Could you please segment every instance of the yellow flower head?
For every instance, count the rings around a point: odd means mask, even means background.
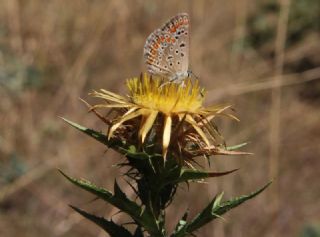
[[[183,85],[175,83],[160,84],[162,83],[161,78],[151,78],[145,75],[141,80],[134,78],[127,80],[127,85],[131,94],[129,95],[134,103],[142,107],[155,110],[167,115],[173,114],[186,113],[194,113],[198,111],[198,109],[202,107],[203,97],[200,92],[201,90],[197,81],[193,84],[190,78],[184,81]]]
[[[101,89],[99,92],[95,91],[91,94],[96,97],[104,99],[106,103],[93,106],[93,109],[100,108],[112,108],[118,111],[119,115],[115,118],[110,127],[108,133],[109,140],[114,136],[116,131],[126,126],[129,126],[132,120],[131,128],[138,126],[138,134],[141,145],[145,140],[152,128],[156,128],[156,134],[162,133],[162,152],[164,157],[166,157],[172,136],[175,136],[174,142],[181,151],[181,146],[186,143],[181,141],[186,141],[195,140],[204,147],[212,147],[218,133],[210,121],[218,114],[223,114],[226,109],[231,106],[217,106],[204,108],[202,104],[204,100],[204,91],[199,85],[198,80],[193,81],[189,78],[185,79],[182,84],[165,82],[160,78],[153,78],[147,74],[143,74],[140,78],[132,78],[127,80],[127,86],[130,94],[126,97]],[[236,118],[229,114],[224,115]]]

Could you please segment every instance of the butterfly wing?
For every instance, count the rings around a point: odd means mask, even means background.
[[[145,62],[147,66],[147,69],[150,73],[162,76],[169,76],[175,73],[174,72],[174,71],[166,60],[166,52],[168,48],[166,47],[168,47],[167,43],[162,41],[165,37],[164,33],[161,29],[157,29],[152,33],[148,37],[144,47],[144,56]]]
[[[160,28],[151,33],[147,39],[146,43],[144,47],[144,57],[147,67],[147,68],[150,73],[168,77],[173,79],[178,74],[182,73],[187,72],[189,64],[189,18],[187,13],[181,13],[172,18],[165,24]]]

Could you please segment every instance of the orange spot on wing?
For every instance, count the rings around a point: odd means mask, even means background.
[[[152,62],[155,58],[156,57],[152,55],[148,55],[147,59],[148,57],[148,60],[152,60]]]
[[[150,52],[153,56],[155,56],[157,52],[156,50],[151,49]]]
[[[155,61],[155,57],[151,55],[148,55],[147,60],[148,63],[153,63]]]
[[[170,29],[171,34],[172,33],[176,32],[176,27],[174,26],[173,25]]]
[[[171,42],[174,43],[176,42],[175,38],[171,38]]]

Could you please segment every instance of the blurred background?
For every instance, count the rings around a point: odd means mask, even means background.
[[[171,230],[186,208],[190,206],[191,216],[201,210],[215,194],[224,190],[226,198],[249,193],[273,179],[273,185],[258,197],[235,209],[225,216],[225,220],[217,220],[200,230],[198,234],[203,237],[219,236],[247,237],[266,236],[286,236],[313,237],[320,236],[320,187],[319,183],[320,147],[320,0],[229,0],[166,1],[82,0],[71,1],[57,0],[46,1],[36,0],[0,0],[0,236],[46,236],[51,237],[108,236],[95,226],[72,211],[66,204],[73,204],[93,213],[107,217],[113,216],[113,221],[126,221],[125,217],[114,209],[68,183],[57,171],[58,166],[72,176],[86,178],[111,190],[115,178],[123,173],[112,166],[121,157],[64,123],[59,115],[89,127],[104,131],[104,126],[93,114],[88,114],[86,106],[80,101],[79,97],[95,103],[87,94],[93,89],[103,88],[126,95],[125,79],[138,75],[145,70],[142,58],[143,46],[148,35],[172,16],[180,12],[189,12],[191,20],[191,47],[190,62],[193,72],[199,76],[202,84],[208,90],[206,104],[233,103],[241,122],[237,123],[224,119],[216,120],[229,146],[249,141],[246,151],[254,152],[254,156],[230,157],[213,157],[210,170],[221,171],[240,168],[237,173],[224,177],[210,180],[208,184],[191,184],[189,193],[187,187],[179,190],[175,201],[168,211],[168,228]],[[123,183],[122,188],[134,198],[129,188]]]

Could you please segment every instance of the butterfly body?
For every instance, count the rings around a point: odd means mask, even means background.
[[[144,48],[144,58],[148,71],[152,74],[165,77],[171,82],[178,83],[190,75],[189,66],[189,18],[187,13],[180,13],[172,18],[160,28],[151,33],[147,39]]]

